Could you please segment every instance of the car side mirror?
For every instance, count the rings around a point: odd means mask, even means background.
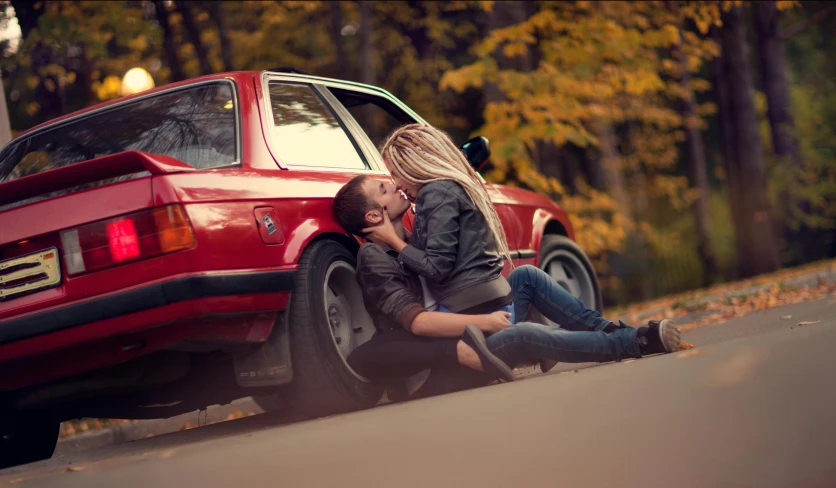
[[[460,146],[460,147],[471,166],[478,172],[490,158],[490,148],[488,139],[482,136],[478,136],[469,140]]]

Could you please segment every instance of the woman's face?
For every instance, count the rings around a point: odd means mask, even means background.
[[[414,185],[405,181],[390,162],[384,158],[384,162],[388,171],[392,177],[393,181],[399,190],[403,191],[411,201],[414,201],[418,193],[422,187],[422,185]]]

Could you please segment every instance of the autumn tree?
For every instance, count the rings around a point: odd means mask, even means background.
[[[741,7],[734,7],[722,14],[722,25],[717,34],[722,50],[717,66],[715,82],[717,86],[721,125],[723,129],[726,167],[729,181],[728,195],[734,219],[739,276],[747,277],[774,270],[780,266],[777,244],[773,231],[767,199],[766,177],[762,143],[758,129],[758,117],[754,103],[754,87],[751,72],[743,13]]]

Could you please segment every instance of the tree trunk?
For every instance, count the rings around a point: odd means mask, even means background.
[[[599,166],[604,185],[608,194],[617,202],[621,212],[631,220],[635,220],[639,213],[633,211],[634,206],[641,209],[642,203],[640,199],[633,203],[628,192],[618,152],[616,136],[609,120],[600,120],[596,125],[596,134],[599,140],[599,148],[601,155]],[[648,300],[653,297],[653,291],[650,280],[650,264],[645,240],[639,232],[631,232],[628,238],[629,246],[627,252],[614,256],[612,266],[619,275],[627,275],[627,286],[631,288],[628,300],[634,297],[642,301]],[[634,285],[638,284],[638,295],[635,296]],[[642,189],[637,190],[640,198]]]
[[[770,125],[774,153],[780,158],[788,161],[800,167],[803,163],[794,128],[794,122],[790,109],[790,99],[785,46],[779,27],[779,12],[774,2],[755,2],[753,6],[759,58],[762,87],[767,99],[767,114]]]
[[[5,95],[5,90],[2,84],[2,78],[0,78],[0,147],[3,147],[10,142],[12,138],[10,121]]]
[[[173,33],[168,17],[168,12],[163,1],[157,0],[154,3],[157,19],[163,32],[163,45],[164,51],[171,74],[171,81],[174,82],[180,81],[185,79],[180,61],[177,54]]]
[[[373,3],[369,1],[360,1],[360,42],[361,46],[360,59],[360,82],[374,86],[375,82],[374,60],[373,31]],[[374,119],[375,111],[372,106],[365,107],[363,116],[367,121],[367,131],[370,138],[374,141],[378,140],[383,136],[382,131],[378,126]]]
[[[804,163],[795,129],[791,108],[786,54],[784,38],[779,27],[780,14],[774,2],[757,2],[753,5],[755,31],[757,35],[758,52],[760,63],[761,84],[767,100],[767,116],[769,120],[773,151],[778,160],[785,164],[793,165],[797,170],[802,170]],[[794,178],[789,189],[781,200],[787,220],[783,222],[776,222],[775,227],[791,245],[801,262],[806,262],[810,257],[815,255],[817,245],[815,231],[804,224],[794,231],[789,220],[798,208],[803,214],[811,214],[810,202],[798,197],[797,189],[805,184],[798,178]]]
[[[758,118],[754,104],[754,92],[742,13],[740,7],[735,7],[722,15],[723,26],[719,33],[722,40],[721,75],[727,88],[724,111],[730,128],[724,128],[724,133],[733,147],[734,155],[727,163],[730,182],[729,195],[733,213],[737,214],[735,231],[739,274],[743,278],[775,270],[780,267],[777,245],[773,234],[766,195],[766,178],[760,136],[758,130]]]
[[[44,12],[46,2],[35,2],[28,0],[11,0],[10,4],[13,8],[20,28],[22,37],[21,41],[25,41],[31,31],[37,28],[39,18]]]
[[[221,55],[224,71],[234,71],[234,66],[232,58],[232,49],[231,44],[223,17],[222,6],[222,2],[215,1],[205,3],[210,16],[215,24],[218,32]]]
[[[208,54],[201,38],[201,30],[195,21],[191,7],[182,2],[177,2],[177,9],[183,20],[183,24],[194,48],[198,59],[201,75],[206,75],[214,72],[209,61]]]
[[[699,120],[696,99],[691,84],[691,76],[687,68],[687,57],[682,48],[682,43],[680,39],[676,47],[678,61],[681,74],[680,82],[685,95],[680,106],[680,111],[685,122],[687,174],[690,187],[698,191],[697,198],[693,203],[691,209],[694,219],[698,254],[703,265],[703,286],[709,286],[717,276],[717,266],[710,240],[709,230],[711,226],[708,200],[709,192],[705,151],[702,136],[698,126]],[[676,11],[678,6],[676,1],[669,1],[668,6],[671,10]]]
[[[329,2],[330,24],[330,30],[332,43],[334,44],[335,50],[334,77],[341,79],[346,79],[348,78],[345,48],[342,37],[342,28],[343,24],[341,3],[336,1]]]

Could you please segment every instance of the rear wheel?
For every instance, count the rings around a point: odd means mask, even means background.
[[[0,435],[0,469],[33,462],[50,458],[54,451],[59,434],[60,422],[47,418],[39,418],[35,416],[25,416],[20,418],[16,418],[11,426],[11,430]]]
[[[603,308],[603,303],[597,275],[588,257],[578,245],[567,237],[558,235],[546,235],[543,239],[540,254],[540,268],[550,275],[554,280],[573,295],[581,300],[587,307],[601,312]]]
[[[288,399],[296,411],[307,416],[319,416],[365,408],[375,405],[382,395],[382,387],[371,383],[351,369],[346,360],[351,351],[374,335],[373,323],[363,304],[362,294],[355,278],[355,257],[345,248],[335,241],[323,240],[314,243],[307,248],[300,259],[298,273],[291,300],[289,318],[294,379],[288,387]]]

